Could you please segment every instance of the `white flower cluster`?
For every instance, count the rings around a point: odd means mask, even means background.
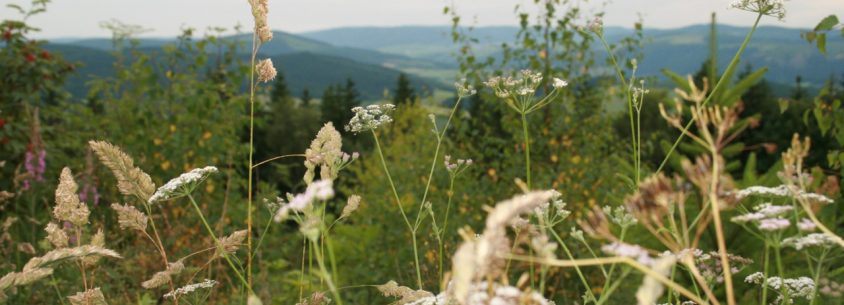
[[[302,211],[308,207],[316,200],[327,200],[331,198],[335,195],[331,180],[322,180],[311,183],[308,187],[305,192],[294,196],[288,195],[289,199],[289,203],[284,204],[283,199],[278,198],[281,205],[275,213],[274,220],[278,222],[283,220],[288,216],[291,211]]]
[[[693,259],[701,274],[707,282],[714,283],[722,283],[724,280],[724,274],[720,260],[720,256],[718,252],[713,251],[709,252],[704,252],[699,249],[684,249],[675,253],[668,251],[663,252],[659,257],[674,256],[680,261],[689,256]],[[746,267],[752,264],[753,260],[736,255],[727,253],[727,257],[730,262],[730,274],[737,274]]]
[[[735,193],[736,197],[740,200],[750,196],[788,197],[792,197],[796,199],[801,199],[814,202],[830,204],[834,202],[831,198],[817,193],[805,192],[801,190],[791,190],[785,185],[781,185],[776,187],[753,186],[743,189]]]
[[[473,159],[457,159],[455,163],[451,163],[451,155],[444,155],[444,165],[446,169],[449,173],[455,175],[462,173],[466,169],[473,164]]]
[[[817,227],[816,224],[809,219],[807,218],[802,218],[800,222],[798,223],[797,224],[799,230],[803,232],[810,232],[815,231]]]
[[[514,286],[507,286],[496,284],[492,285],[492,290],[489,290],[490,286],[487,282],[480,282],[472,285],[468,299],[465,305],[517,305],[524,304],[547,305],[552,305],[555,303],[546,299],[540,294],[536,292],[525,292]],[[440,305],[457,304],[447,296],[446,291],[435,296],[431,296],[419,299],[402,305]]]
[[[777,205],[773,205],[770,203],[764,203],[754,208],[755,212],[748,213],[731,218],[731,221],[742,224],[745,223],[752,222],[756,224],[757,228],[763,231],[778,231],[786,228],[792,223],[787,219],[780,217],[793,210],[793,206]]]
[[[549,216],[546,220],[550,222],[546,225],[552,226],[568,217],[571,213],[570,211],[565,209],[568,204],[562,200],[562,194],[556,190],[552,190],[553,194],[551,201],[543,203],[538,207],[534,209],[534,213],[539,217]],[[550,209],[553,205],[553,210]]]
[[[184,286],[164,295],[165,298],[176,298],[177,296],[190,294],[198,289],[208,289],[212,288],[218,284],[216,280],[205,279],[205,281],[198,283],[191,284]]]
[[[158,188],[154,194],[149,198],[149,203],[153,203],[185,196],[194,190],[194,188],[212,174],[218,172],[217,168],[213,166],[207,166],[203,168],[194,169],[189,172],[181,174],[180,176],[172,179],[162,186]]]
[[[473,95],[477,93],[477,91],[471,84],[467,83],[467,81],[465,78],[460,81],[455,83],[454,85],[457,91],[459,97],[461,98]]]
[[[785,9],[784,0],[736,0],[731,3],[730,7],[733,8],[775,17],[782,21],[785,17],[786,11]]]
[[[757,272],[746,277],[744,282],[761,285],[763,284],[778,292],[784,289],[789,297],[788,304],[793,304],[793,298],[803,298],[807,300],[812,300],[814,296],[815,284],[811,278],[807,277],[801,277],[792,279],[776,277],[770,277],[766,279],[763,273]],[[779,303],[783,300],[784,296],[780,295],[774,303]]]
[[[614,209],[609,206],[604,206],[603,209],[604,214],[614,223],[622,227],[629,227],[638,223],[638,221],[635,216],[631,213],[623,206],[619,206]]]
[[[355,133],[359,133],[376,129],[382,125],[392,122],[392,119],[389,114],[395,109],[395,106],[391,104],[387,104],[379,105],[375,104],[364,107],[355,107],[351,109],[355,115],[345,127],[346,130]]]
[[[520,71],[518,78],[508,76],[506,77],[496,76],[489,79],[484,83],[485,85],[493,90],[498,97],[503,98],[532,96],[536,91],[537,87],[541,84],[543,77],[541,73],[525,69]],[[567,86],[568,85],[567,81],[557,78],[553,78],[552,85],[556,90]]]
[[[794,248],[797,250],[801,250],[808,247],[825,247],[830,248],[836,244],[835,240],[831,237],[825,234],[821,233],[814,233],[804,236],[796,236],[787,238],[783,240],[782,244],[785,246],[789,246]]]
[[[602,251],[617,256],[633,258],[640,263],[646,265],[651,265],[654,261],[654,260],[645,249],[637,245],[633,245],[624,243],[617,242],[613,242],[613,243],[602,246]]]
[[[844,284],[839,283],[834,281],[832,281],[826,278],[822,278],[818,280],[819,292],[827,297],[837,298],[841,297],[844,292]]]

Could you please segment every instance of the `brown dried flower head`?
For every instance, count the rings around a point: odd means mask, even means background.
[[[83,292],[75,293],[77,294],[67,297],[70,301],[71,305],[109,305],[106,301],[104,296],[99,288],[92,288],[94,289],[89,289]]]
[[[132,230],[145,231],[148,223],[148,217],[144,213],[140,211],[136,208],[127,204],[125,205],[121,205],[117,203],[113,203],[111,206],[113,210],[117,213],[118,218],[118,222],[121,229],[127,229]]]
[[[403,286],[399,286],[396,282],[392,280],[382,285],[376,285],[377,288],[384,296],[400,298],[401,299],[391,304],[408,304],[420,299],[433,296],[433,294],[427,291],[421,290],[414,290],[408,287]]]
[[[263,59],[256,64],[256,70],[258,77],[259,82],[268,82],[272,80],[277,76],[277,72],[272,63],[271,59]]]
[[[172,263],[169,263],[167,269],[163,271],[158,272],[152,276],[149,280],[142,282],[141,285],[143,288],[150,289],[156,288],[164,285],[171,281],[173,276],[177,275],[184,271],[185,267],[183,262],[180,260]]]
[[[123,152],[117,147],[109,143],[102,141],[92,141],[89,141],[90,148],[95,152],[102,163],[111,170],[118,183],[118,188],[121,193],[125,195],[133,195],[144,201],[148,201],[156,189],[155,185],[152,181],[151,177],[139,168],[134,166],[132,158]]]
[[[589,211],[585,219],[580,219],[577,221],[582,230],[586,233],[595,238],[601,238],[609,240],[615,240],[615,237],[612,233],[609,227],[609,222],[601,207],[595,206]]]
[[[361,197],[357,195],[353,195],[348,198],[347,203],[342,212],[340,218],[346,218],[350,216],[355,210],[357,210],[360,205],[361,201]]]
[[[662,173],[658,173],[647,178],[639,184],[639,188],[637,192],[624,199],[625,206],[629,212],[633,214],[639,221],[646,223],[662,224],[662,218],[668,213],[671,206],[681,203],[685,200],[685,194],[676,187],[676,182],[671,180]]]
[[[239,249],[245,239],[247,235],[247,230],[241,230],[235,232],[228,236],[219,239],[219,244],[217,248],[217,255],[221,256],[226,255],[232,254]]]
[[[65,231],[55,223],[50,222],[45,229],[47,233],[47,240],[52,244],[54,248],[63,248],[68,247],[69,243],[69,238]]]
[[[320,166],[320,175],[323,180],[333,180],[335,177],[331,174],[335,171],[332,167],[338,163],[337,160],[342,157],[342,139],[340,133],[334,128],[333,123],[328,122],[320,129],[310,146],[305,152],[305,159],[304,163],[307,169],[303,180],[309,185],[313,181],[316,167]]]
[[[713,167],[712,159],[707,154],[696,158],[694,163],[686,159],[681,162],[681,164],[688,180],[699,189],[701,193],[709,193],[711,188]],[[718,162],[719,176],[717,179],[716,193],[722,202],[721,209],[725,209],[730,208],[738,202],[738,198],[736,197],[734,184],[732,178],[726,173],[723,159],[719,156],[716,162]]]
[[[61,173],[59,183],[55,192],[56,207],[54,207],[53,214],[56,219],[69,222],[77,226],[81,226],[88,223],[88,219],[90,212],[87,206],[80,202],[78,194],[78,186],[74,180],[71,170],[65,166]]]

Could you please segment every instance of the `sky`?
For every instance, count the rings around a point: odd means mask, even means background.
[[[193,27],[201,31],[212,26],[232,28],[237,25],[251,26],[251,14],[246,0],[51,0],[46,13],[32,17],[29,22],[43,31],[35,37],[51,38],[108,37],[110,33],[99,26],[102,21],[117,20],[126,24],[139,25],[152,31],[141,35],[151,37],[171,37],[179,34],[184,27]],[[517,20],[513,12],[516,5],[521,5],[530,11],[535,11],[532,0],[279,0],[270,0],[269,23],[273,29],[296,33],[349,26],[449,25],[451,20],[442,13],[444,7],[453,3],[464,20],[477,26],[500,25],[517,25]],[[728,8],[731,0],[585,0],[569,0],[575,3],[583,3],[587,12],[605,11],[604,25],[629,27],[642,15],[646,28],[672,28],[709,22],[710,12],[717,12],[720,23],[749,26],[753,20],[753,14]],[[763,19],[763,24],[797,28],[810,28],[828,14],[844,15],[844,0],[791,0],[786,2],[788,13],[784,22],[769,18]],[[4,5],[11,3],[26,5],[30,0],[0,0],[0,19],[15,17],[16,13]]]

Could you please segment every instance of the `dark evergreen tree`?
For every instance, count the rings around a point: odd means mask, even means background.
[[[304,88],[300,98],[301,98],[302,104],[302,106],[306,107],[310,105],[311,100],[313,99],[308,88]]]
[[[797,101],[803,100],[803,99],[807,97],[807,95],[804,88],[803,89],[802,78],[799,74],[795,80],[795,87],[792,94],[791,98]]]
[[[397,105],[410,102],[411,104],[416,100],[416,95],[412,86],[406,74],[400,73],[397,81],[397,85],[393,99],[393,103]]]

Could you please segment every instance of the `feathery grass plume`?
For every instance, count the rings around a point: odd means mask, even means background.
[[[320,175],[321,179],[329,179],[333,181],[332,168],[343,155],[342,148],[342,139],[340,133],[336,130],[331,122],[328,122],[320,129],[315,138],[311,143],[310,147],[305,152],[305,159],[304,164],[307,169],[304,177],[304,181],[309,184],[314,180],[316,166],[320,166]]]
[[[194,169],[177,177],[172,179],[157,189],[153,195],[149,199],[149,203],[154,203],[167,200],[179,198],[189,194],[200,184],[204,181],[212,174],[218,172],[217,168],[213,166],[206,166],[206,167]]]
[[[487,217],[484,232],[475,240],[465,241],[459,248],[453,259],[453,272],[454,296],[461,304],[466,304],[472,284],[476,281],[488,278],[495,278],[499,276],[505,267],[505,260],[503,256],[509,253],[511,248],[510,241],[507,236],[506,229],[522,214],[530,212],[553,198],[557,192],[551,190],[547,191],[535,191],[516,196],[508,200],[498,203]]]
[[[317,292],[312,293],[310,297],[306,298],[304,298],[299,302],[295,304],[297,305],[326,305],[331,303],[331,299],[326,296],[325,293],[317,291]]]
[[[256,65],[255,69],[256,69],[258,76],[258,82],[268,82],[274,79],[277,75],[277,71],[274,67],[271,59],[267,58],[259,61]]]
[[[267,19],[268,9],[268,0],[248,0],[251,7],[255,25],[254,30],[256,35],[263,44],[269,41],[273,38],[273,34],[268,25]]]
[[[99,287],[97,288],[89,289],[83,292],[79,292],[74,295],[67,297],[70,301],[71,305],[108,305]]]
[[[51,268],[36,268],[20,272],[12,272],[0,277],[0,302],[1,302],[7,299],[6,290],[19,286],[23,286],[27,285],[51,275],[55,271]]]
[[[343,210],[342,211],[340,218],[346,218],[348,217],[357,210],[361,202],[361,197],[357,195],[353,195],[348,198],[347,203]]]
[[[56,249],[51,251],[40,257],[35,257],[31,259],[24,265],[23,270],[25,271],[43,267],[69,259],[83,258],[91,256],[98,256],[116,258],[122,258],[117,252],[99,246],[91,245],[83,245],[77,247]]]
[[[95,152],[102,163],[111,170],[118,182],[117,186],[119,191],[125,195],[132,195],[137,197],[144,201],[148,200],[156,190],[155,185],[149,175],[139,168],[134,166],[132,158],[117,147],[105,141],[97,141],[91,140],[89,143],[90,148]]]
[[[47,233],[47,240],[52,244],[54,248],[63,248],[68,247],[69,243],[69,238],[65,231],[56,224],[52,222],[47,225],[45,229]]]
[[[56,206],[54,207],[53,214],[56,219],[69,222],[77,226],[81,226],[88,223],[88,219],[90,212],[87,206],[80,201],[77,191],[78,187],[69,168],[65,167],[61,173],[59,183],[55,192],[55,196]]]
[[[136,208],[127,204],[121,205],[117,203],[113,203],[111,207],[117,214],[120,228],[125,230],[127,229],[132,230],[145,231],[148,224],[148,217]]]
[[[90,245],[100,247],[105,247],[105,239],[103,230],[99,229],[95,235],[91,238]],[[82,259],[83,265],[90,267],[95,265],[100,260],[100,256],[90,256]]]
[[[435,296],[433,294],[427,291],[421,290],[414,290],[408,287],[403,286],[399,286],[396,282],[392,280],[382,285],[377,285],[376,287],[384,296],[400,298],[400,299],[392,304],[400,305],[404,304],[408,304],[423,298],[431,297]]]
[[[7,191],[0,191],[0,203],[2,203],[15,197],[15,194]]]
[[[639,305],[653,305],[663,293],[665,289],[662,283],[652,276],[645,276],[642,284],[636,292],[636,298]],[[669,276],[676,262],[677,258],[671,255],[661,257],[653,262],[652,267],[655,272],[664,276]]]
[[[242,244],[245,239],[247,234],[247,230],[240,230],[235,232],[228,236],[219,239],[219,244],[217,247],[216,255],[221,256],[228,255],[232,254],[237,251]]]
[[[177,275],[184,271],[185,267],[183,261],[180,260],[175,262],[169,263],[167,269],[163,271],[158,272],[152,276],[149,280],[142,282],[141,285],[143,288],[150,289],[156,288],[162,286],[171,281],[173,276]]]

